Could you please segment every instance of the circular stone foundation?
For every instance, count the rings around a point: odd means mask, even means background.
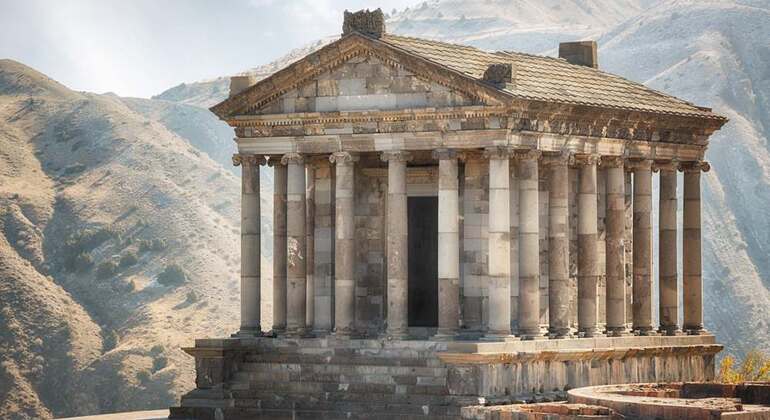
[[[579,388],[568,391],[568,402],[594,405],[606,407],[625,417],[648,419],[701,419],[719,418],[726,416],[732,419],[763,419],[770,418],[770,382],[736,384],[704,383],[627,384],[598,386]]]

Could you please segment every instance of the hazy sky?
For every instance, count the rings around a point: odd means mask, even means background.
[[[289,50],[319,38],[341,32],[343,11],[382,7],[386,12],[415,4],[414,0],[247,0],[0,0],[0,58],[11,58],[33,67],[73,89],[100,93],[111,91],[123,96],[149,97],[177,84],[239,72],[279,57]]]

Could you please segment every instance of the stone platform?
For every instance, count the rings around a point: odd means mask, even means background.
[[[180,407],[171,408],[171,419],[316,418],[460,418],[460,407],[481,404],[501,404],[519,401],[564,399],[567,390],[586,386],[623,383],[701,381],[714,379],[714,355],[722,348],[711,335],[694,336],[663,336],[491,342],[463,341],[439,341],[315,338],[299,339],[277,338],[241,338],[197,340],[195,346],[184,350],[196,358],[196,389],[182,397]]]

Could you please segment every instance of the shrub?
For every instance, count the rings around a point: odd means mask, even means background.
[[[161,356],[154,359],[153,360],[153,372],[157,372],[157,371],[161,370],[167,366],[168,360],[165,356]]]
[[[140,383],[144,384],[149,382],[151,378],[151,373],[145,370],[143,370],[138,372],[136,376]]]
[[[165,267],[164,271],[160,273],[157,277],[158,283],[164,286],[177,286],[182,284],[187,281],[187,276],[185,272],[179,265],[175,264],[170,264]]]
[[[76,261],[83,253],[88,253],[108,240],[118,237],[117,232],[107,227],[102,227],[97,229],[93,228],[80,229],[71,234],[65,241],[62,250],[62,254],[65,268],[70,271],[76,271]]]
[[[732,356],[725,356],[720,365],[718,376],[718,381],[726,383],[738,383],[754,381],[770,381],[770,356],[758,350],[752,350],[747,353],[738,367],[736,361]]]
[[[148,240],[141,240],[139,243],[139,249],[141,252],[154,251],[160,251],[166,248],[166,241],[159,238]]]
[[[63,171],[64,175],[71,175],[82,172],[86,169],[85,165],[80,163],[76,163],[65,167]]]
[[[125,254],[122,255],[120,259],[119,266],[122,269],[135,265],[138,261],[137,255],[134,252],[130,251]]]
[[[107,352],[113,349],[118,345],[120,340],[119,336],[115,330],[109,330],[104,334],[103,347],[103,352]]]
[[[75,257],[72,263],[72,271],[80,273],[87,272],[92,268],[94,264],[93,259],[89,253],[83,252]]]
[[[98,279],[106,279],[112,277],[116,273],[117,269],[117,264],[112,261],[105,261],[98,265],[96,275]]]

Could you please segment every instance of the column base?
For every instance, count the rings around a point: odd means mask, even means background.
[[[710,333],[703,327],[694,327],[692,328],[684,328],[684,331],[686,335],[709,335]]]
[[[550,339],[558,339],[573,338],[572,330],[568,327],[564,327],[562,328],[555,328],[550,330],[546,336]]]
[[[231,334],[231,338],[246,338],[261,337],[265,336],[260,327],[242,327],[238,332]]]
[[[659,335],[670,336],[680,336],[685,335],[683,331],[676,326],[661,326],[658,330]]]
[[[595,327],[594,327],[587,329],[579,330],[578,334],[578,338],[589,338],[604,337],[605,335]]]
[[[633,335],[640,336],[656,336],[660,335],[658,332],[653,329],[653,327],[637,327],[632,330]]]
[[[632,336],[633,334],[625,327],[610,327],[604,332],[607,337],[621,337]]]

